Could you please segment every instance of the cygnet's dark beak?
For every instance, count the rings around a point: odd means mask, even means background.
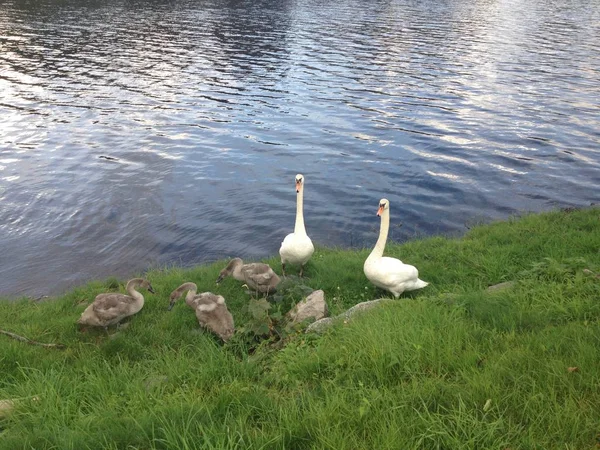
[[[176,301],[175,300],[171,300],[170,304],[168,308],[168,311],[171,311],[174,306]]]
[[[216,284],[218,284],[224,279],[224,275],[219,275],[217,279],[216,280]]]
[[[151,285],[149,286],[148,287],[148,291],[153,294],[155,294],[155,292]]]

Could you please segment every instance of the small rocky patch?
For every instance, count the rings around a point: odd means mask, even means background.
[[[328,312],[328,308],[325,299],[325,295],[323,290],[318,290],[313,292],[307,297],[296,305],[287,314],[289,322],[288,321],[288,326],[292,327],[308,319],[320,320],[327,316]]]
[[[488,292],[498,292],[506,290],[512,288],[516,285],[516,281],[508,281],[500,283],[488,287],[486,290]]]
[[[358,313],[372,309],[382,303],[386,302],[390,303],[395,301],[389,299],[378,299],[360,303],[341,314],[332,318],[324,318],[316,321],[308,326],[305,333],[322,333],[332,326],[336,322],[341,320],[346,322],[352,318]]]

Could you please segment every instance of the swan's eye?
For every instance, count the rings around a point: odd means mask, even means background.
[[[380,204],[380,206],[379,204],[380,208],[385,208],[385,204]]]

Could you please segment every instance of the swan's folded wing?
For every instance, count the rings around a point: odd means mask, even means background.
[[[286,253],[290,251],[290,246],[293,246],[295,235],[294,233],[289,233],[291,234],[286,235],[284,239],[281,244],[279,252],[282,253],[282,252]]]
[[[98,296],[94,302],[93,307],[94,312],[99,319],[103,321],[110,321],[126,315],[129,311],[130,305],[133,303],[134,299],[128,296],[121,294],[102,294]]]
[[[395,258],[383,257],[381,260],[381,267],[385,277],[386,284],[394,285],[417,279],[418,277],[418,270],[414,266],[402,263],[401,261]]]

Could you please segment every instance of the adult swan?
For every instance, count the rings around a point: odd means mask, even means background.
[[[285,276],[285,267],[286,263],[299,264],[301,265],[299,276],[302,277],[304,266],[314,252],[314,247],[311,240],[308,236],[305,229],[303,214],[303,204],[304,176],[301,174],[297,174],[295,180],[296,184],[297,200],[296,219],[294,232],[287,235],[282,243],[279,251],[281,258],[283,276]]]
[[[383,257],[389,229],[389,201],[381,198],[377,215],[381,217],[380,233],[376,245],[364,264],[364,272],[367,278],[375,285],[390,292],[397,298],[405,291],[409,291],[425,287],[428,283],[418,278],[418,271],[414,266],[406,264],[395,258]]]

